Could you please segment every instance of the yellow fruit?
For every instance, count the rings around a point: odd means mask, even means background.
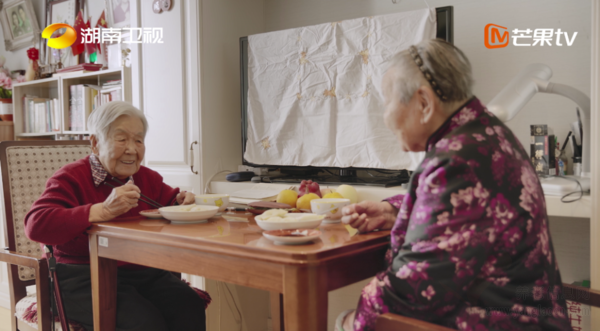
[[[286,189],[287,190],[282,190],[278,195],[276,201],[278,203],[282,203],[290,205],[292,208],[296,208],[296,204],[298,199],[298,193],[292,190]]]
[[[327,188],[323,189],[320,190],[321,194],[323,197],[328,194],[334,192],[334,190]]]
[[[297,200],[297,207],[298,209],[302,209],[311,210],[311,200],[317,199],[321,199],[320,198],[317,194],[313,193],[309,193],[304,195]]]
[[[323,196],[323,199],[339,199],[344,198],[340,193],[336,192],[331,192],[333,193],[329,193]]]
[[[353,204],[358,202],[358,194],[355,188],[349,185],[341,185],[337,188],[336,192],[340,194],[345,198],[350,200],[350,204],[351,202]]]

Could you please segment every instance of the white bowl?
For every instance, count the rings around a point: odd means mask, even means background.
[[[159,209],[160,214],[165,218],[169,220],[173,223],[184,223],[188,224],[199,223],[205,223],[209,218],[213,216],[218,212],[219,208],[215,206],[193,205],[187,205],[183,206],[175,206],[163,207]],[[185,211],[190,206],[194,208],[201,209],[194,211]]]
[[[195,198],[195,203],[198,205],[204,205],[215,206],[219,207],[219,212],[223,212],[229,204],[230,195],[225,194],[205,194],[203,195],[197,195]]]
[[[325,215],[325,219],[331,221],[339,221],[342,216],[342,208],[350,204],[350,199],[333,198],[328,199],[317,199],[311,200],[311,209],[313,213],[320,215]]]
[[[272,230],[295,229],[313,229],[318,227],[324,219],[325,215],[319,215],[307,213],[290,213],[285,216],[289,216],[298,220],[292,221],[265,221],[263,215],[256,216],[255,219],[258,226],[267,231]],[[301,220],[299,219],[303,217],[307,219]]]

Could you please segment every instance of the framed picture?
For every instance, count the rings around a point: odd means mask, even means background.
[[[56,23],[64,23],[74,27],[76,15],[80,9],[79,0],[56,0],[47,2],[47,19],[46,26]],[[61,63],[62,67],[66,67],[79,64],[79,57],[73,55],[70,47],[62,49],[55,49],[45,46],[46,60],[46,64],[56,64]],[[53,38],[57,37],[63,34],[66,29],[60,29],[53,33]]]
[[[110,28],[125,28],[130,27],[130,0],[105,0],[107,14],[108,26]]]
[[[36,44],[40,40],[41,32],[39,28],[36,16],[32,6],[30,0],[10,0],[0,1],[0,19],[4,36],[6,50],[11,51],[15,50]]]

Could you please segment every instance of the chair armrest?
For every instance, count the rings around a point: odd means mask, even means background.
[[[385,313],[377,317],[375,331],[394,331],[398,330],[407,331],[452,331],[454,330],[446,327],[420,320],[390,313]]]
[[[584,287],[577,286],[563,283],[563,294],[566,300],[574,301],[596,307],[600,307],[600,291],[595,290]]]
[[[20,254],[16,252],[12,251],[0,251],[0,262],[4,262],[8,263],[12,265],[17,265],[29,267],[36,269],[38,269],[40,264],[43,259]]]

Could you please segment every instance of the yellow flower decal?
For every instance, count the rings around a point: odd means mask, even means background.
[[[302,52],[301,55],[301,57],[299,61],[300,63],[300,65],[306,64],[308,61],[306,57],[307,53],[306,52]]]
[[[325,96],[336,97],[335,88],[336,87],[332,87],[332,89],[330,90],[325,90],[323,94]]]
[[[222,198],[219,198],[219,199],[215,201],[215,205],[219,207],[221,207],[223,204]]]
[[[262,145],[265,150],[266,150],[271,147],[268,136],[267,138],[263,139],[261,142]]]
[[[363,62],[364,64],[368,64],[369,57],[369,53],[368,49],[366,49],[364,50],[359,53],[362,57],[363,58]]]

